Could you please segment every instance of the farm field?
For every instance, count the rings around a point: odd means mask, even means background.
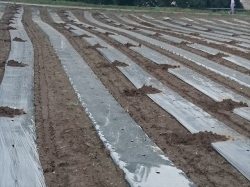
[[[140,187],[189,186],[220,186],[225,187],[250,186],[250,31],[250,19],[246,16],[233,16],[196,14],[150,13],[137,13],[116,11],[71,9],[66,7],[62,9],[21,5],[0,4],[0,156],[0,186],[62,186],[115,187],[136,186]]]

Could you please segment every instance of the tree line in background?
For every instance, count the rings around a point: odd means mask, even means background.
[[[85,3],[94,4],[117,5],[126,6],[124,5],[131,6],[155,6],[164,7],[175,6],[185,8],[187,7],[192,8],[229,8],[231,0],[68,0],[71,1],[81,1]],[[242,3],[241,5],[240,0],[235,0],[236,7],[234,8],[243,8]]]

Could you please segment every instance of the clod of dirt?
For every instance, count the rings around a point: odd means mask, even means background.
[[[235,41],[231,41],[229,42],[225,42],[232,45],[234,45],[238,43]]]
[[[207,58],[211,60],[215,60],[218,61],[222,59],[223,57],[227,57],[229,56],[223,53],[219,53],[215,55],[207,54]]]
[[[236,108],[244,107],[248,107],[249,106],[245,103],[241,102],[236,102],[230,99],[225,99],[227,100],[223,100],[222,102],[217,102],[213,105],[210,106],[209,109],[215,112],[217,112],[219,110],[233,111]]]
[[[125,67],[129,65],[123,62],[121,62],[117,60],[115,60],[112,64],[114,66],[116,66]]]
[[[229,139],[225,136],[218,135],[211,132],[201,132],[193,134],[189,133],[184,133],[186,134],[180,133],[176,133],[172,131],[170,132],[166,132],[160,133],[160,136],[164,136],[167,144],[172,145],[180,146],[181,145],[187,146],[190,145],[196,145],[204,148],[208,151],[210,152],[214,150],[213,149],[211,145],[211,143],[228,140]]]
[[[21,38],[17,37],[16,36],[13,40],[13,41],[22,42],[26,42],[26,40],[22,40]]]
[[[130,43],[126,43],[125,45],[127,48],[132,47],[139,47]]]
[[[146,65],[146,69],[150,70],[154,70],[158,69],[163,70],[168,70],[170,68],[179,68],[180,66],[171,65],[165,64],[158,64],[160,65],[155,64],[151,64],[147,66]]]
[[[93,37],[86,34],[82,34],[84,35],[81,35],[81,37],[89,38],[93,38]]]
[[[160,35],[162,34],[157,33],[152,36],[158,37],[163,35]]]
[[[113,33],[109,32],[105,32],[105,35],[108,35],[106,36],[111,35],[116,35]]]
[[[7,63],[7,66],[16,67],[23,67],[27,66],[27,64],[21,63],[18,62],[13,60],[9,60]]]
[[[140,24],[150,27],[154,27],[154,25],[150,24],[151,23],[141,21]]]
[[[124,89],[123,91],[124,95],[131,97],[144,96],[148,94],[153,94],[160,93],[161,91],[157,89],[152,87],[151,85],[149,86],[147,86],[143,85],[140,89]]]
[[[190,35],[195,36],[199,36],[199,33],[190,33]]]
[[[100,43],[96,44],[93,46],[92,47],[96,49],[97,48],[107,48],[102,46],[99,44]]]
[[[3,117],[8,117],[12,118],[16,116],[26,114],[23,109],[15,109],[7,107],[0,107],[0,116]]]
[[[71,27],[69,27],[69,30],[77,30]]]

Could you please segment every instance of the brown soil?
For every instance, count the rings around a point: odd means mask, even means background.
[[[3,30],[18,30],[15,28],[10,26],[6,26],[8,27],[3,28]]]
[[[8,117],[12,118],[16,116],[26,114],[23,109],[15,109],[7,107],[0,107],[0,116],[3,117]]]
[[[7,63],[8,66],[17,67],[25,67],[28,65],[21,62],[20,64],[19,62],[13,60],[9,60]]]
[[[141,88],[137,89],[124,89],[123,94],[124,92],[124,95],[131,97],[138,97],[143,95],[152,94],[160,93],[161,91],[157,89],[152,87],[151,85],[149,86],[145,86],[144,84]]]
[[[233,109],[238,108],[244,107],[248,107],[249,106],[245,103],[241,102],[236,102],[231,100],[231,99],[228,99],[224,100],[222,102],[218,102],[215,104],[210,106],[209,109],[212,111],[216,112],[222,110],[229,111],[233,111]]]
[[[124,67],[128,66],[126,63],[118,61],[119,60],[115,60],[112,64],[113,66],[117,66]]]
[[[208,54],[207,57],[208,59],[213,60],[219,60],[224,57],[228,57],[228,55],[221,53],[217,53],[219,54],[213,55]]]
[[[210,152],[214,150],[213,149],[211,145],[211,143],[223,141],[225,141],[228,139],[224,136],[223,136],[211,133],[212,132],[202,132],[194,134],[186,133],[188,134],[181,134],[181,135],[175,132],[169,131],[165,131],[167,132],[161,133],[159,135],[164,137],[167,143],[171,145],[180,145],[178,146],[185,145],[191,145],[195,144],[201,147],[202,146],[204,146],[205,149]]]
[[[33,44],[35,53],[35,89],[35,111],[37,142],[40,160],[43,168],[47,187],[80,187],[84,186],[91,187],[101,187],[105,186],[114,187],[123,187],[127,186],[124,180],[123,174],[120,169],[116,167],[99,138],[90,120],[84,111],[61,65],[60,61],[57,57],[48,39],[38,27],[34,23],[31,19],[31,13],[30,8],[25,8],[23,22],[26,30]],[[41,14],[47,14],[47,9],[42,9]],[[74,38],[78,41],[81,40]]]
[[[114,34],[110,32],[106,32],[105,35],[108,35],[106,36],[110,35],[114,35]]]
[[[179,66],[175,66],[166,64],[152,64],[154,63],[150,64],[144,67],[150,71],[151,70],[153,70],[154,71],[158,69],[163,70],[168,70],[170,68],[179,68]]]
[[[126,43],[125,46],[129,48],[130,47],[138,47],[130,43]]]
[[[208,150],[206,142],[196,142],[188,144],[168,143],[164,136],[159,136],[161,133],[174,132],[181,136],[185,136],[189,133],[171,116],[155,104],[144,95],[137,97],[124,97],[124,88],[133,89],[133,87],[121,73],[114,68],[99,68],[99,62],[105,61],[101,55],[97,51],[89,50],[88,45],[82,41],[77,41],[71,37],[71,33],[62,28],[57,27],[70,41],[72,44],[98,76],[103,83],[109,90],[115,98],[130,115],[143,129],[149,136],[169,157],[177,166],[181,169],[199,186],[221,186],[225,187],[244,186],[249,186],[249,181],[216,152],[212,150],[210,146]],[[250,138],[250,133],[249,122],[243,119],[229,111],[223,109],[219,112],[215,112],[209,109],[210,104],[216,104],[213,100],[181,81],[164,70],[158,69],[147,69],[146,67],[153,63],[130,50],[125,46],[118,43],[106,36],[93,31],[91,31],[121,51],[136,62],[142,67],[159,80],[175,91],[183,97],[197,105],[227,125]],[[236,89],[238,85],[227,79],[223,79],[219,76],[186,60],[150,45],[143,41],[142,44],[160,52],[198,71],[212,79],[236,91],[245,89]],[[73,12],[81,21],[92,24],[83,19],[83,12],[75,10]],[[140,41],[128,36],[138,42]],[[215,138],[210,141],[217,141]],[[218,137],[218,141],[222,140]],[[99,18],[94,18],[103,21]],[[249,93],[244,91],[245,94]]]
[[[0,47],[1,45],[0,50],[0,84],[1,84],[4,73],[5,68],[5,64],[8,58],[10,50],[10,46],[11,42],[9,31],[5,28],[7,28],[9,24],[9,20],[13,17],[14,13],[10,13],[13,9],[15,7],[10,6],[6,6],[5,11],[5,13],[0,21]]]
[[[26,42],[26,40],[22,40],[21,38],[16,37],[12,40],[14,41],[21,42]]]
[[[100,43],[96,44],[93,46],[92,47],[96,49],[97,48],[107,48],[102,46],[99,44]]]
[[[86,34],[82,34],[84,35],[81,35],[81,37],[91,38],[93,37]]]

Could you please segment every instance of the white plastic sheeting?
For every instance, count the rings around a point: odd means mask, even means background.
[[[11,67],[6,65],[5,72],[0,89],[0,106],[6,106],[17,109],[22,109],[27,113],[13,118],[0,117],[0,187],[12,187],[16,186],[23,187],[45,187],[45,183],[42,169],[39,160],[36,144],[36,138],[34,116],[34,106],[33,101],[34,93],[33,91],[34,87],[33,83],[34,75],[33,65],[34,67],[34,53],[32,44],[21,22],[23,13],[23,8],[20,8],[15,15],[12,22],[15,22],[9,25],[17,29],[18,30],[10,30],[11,42],[11,49],[8,60],[14,60],[28,65],[24,67]],[[18,37],[26,41],[22,42],[13,41],[14,37]]]
[[[146,42],[159,47],[172,53],[188,60],[196,64],[204,67],[209,70],[228,78],[237,82],[247,87],[250,87],[250,76],[248,76],[242,73],[232,69],[216,63],[212,61],[198,55],[197,55],[185,50],[174,46],[154,39],[131,31],[128,31],[124,29],[113,27],[102,23],[94,19],[92,16],[89,12],[85,12],[85,18],[91,22],[92,22],[103,27],[118,31],[129,35],[138,39]]]
[[[93,123],[101,139],[108,150],[109,150],[112,157],[115,162],[125,173],[125,178],[130,185],[134,187],[164,186],[173,187],[193,187],[195,186],[186,176],[181,170],[177,169],[174,165],[154,143],[149,138],[143,131],[123,109],[104,86],[98,78],[81,57],[70,44],[68,40],[63,35],[41,20],[37,11],[33,10],[33,21],[37,23],[40,28],[46,33],[65,70],[78,97]],[[103,50],[111,50],[115,49],[110,47],[108,48],[96,48]],[[93,37],[92,34],[85,31],[81,32]],[[92,38],[97,41],[101,41],[97,38]],[[104,41],[100,43],[106,45]],[[82,37],[86,39],[88,37]]]

